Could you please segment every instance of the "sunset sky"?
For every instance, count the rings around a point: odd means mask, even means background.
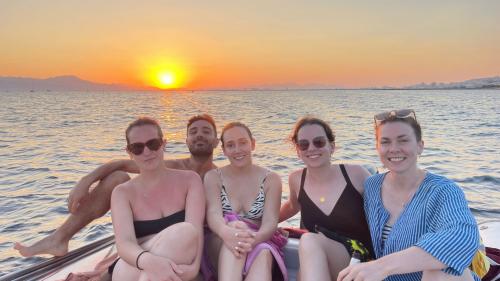
[[[400,86],[426,82],[448,82],[500,75],[500,1],[286,1],[121,1],[24,0],[8,1],[0,0],[0,76],[11,76],[45,78],[61,75],[75,75],[83,79],[103,83],[120,83],[137,86],[155,86],[167,88],[240,88],[288,85],[326,85],[342,87]]]

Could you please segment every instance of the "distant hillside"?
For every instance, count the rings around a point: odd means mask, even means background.
[[[104,84],[83,80],[75,76],[59,76],[46,79],[41,79],[18,77],[0,77],[0,91],[158,91],[159,89],[152,87],[136,88],[119,84]],[[372,89],[414,89],[418,90],[437,89],[500,89],[500,76],[484,78],[473,79],[460,82],[446,83],[435,82],[429,83],[422,83],[414,85],[402,87],[393,87],[389,86],[369,88]],[[264,85],[258,85],[241,89],[236,88],[231,90],[292,90],[315,89],[347,89],[339,86],[321,84],[268,84]],[[210,89],[211,90],[228,90],[222,88]]]
[[[124,85],[116,84],[102,84],[89,81],[83,80],[75,76],[59,76],[46,79],[41,79],[17,77],[0,77],[0,90],[3,91],[122,91],[139,90]]]
[[[404,87],[406,89],[481,89],[496,88],[500,89],[500,76],[494,76],[496,77],[491,77],[475,79],[468,80],[460,82],[444,83],[435,83],[437,82],[429,83],[422,83],[410,86]]]

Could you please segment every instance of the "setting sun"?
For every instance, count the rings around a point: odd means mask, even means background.
[[[140,72],[143,80],[146,85],[155,87],[161,89],[178,89],[186,87],[189,82],[188,76],[189,72],[186,63],[177,58],[169,58],[153,55],[141,60]]]
[[[170,73],[164,73],[159,75],[160,82],[166,87],[168,87],[174,84],[174,76]]]

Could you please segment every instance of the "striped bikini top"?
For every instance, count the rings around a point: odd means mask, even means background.
[[[264,212],[265,195],[264,188],[264,184],[268,174],[270,173],[267,171],[263,179],[259,188],[259,192],[257,196],[251,206],[250,210],[246,213],[242,212],[239,215],[243,218],[254,220],[261,220]],[[224,183],[221,169],[217,169],[222,184],[221,189],[221,201],[223,214],[234,212],[231,205]]]

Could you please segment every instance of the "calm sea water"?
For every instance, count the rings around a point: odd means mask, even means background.
[[[53,231],[67,217],[66,199],[69,191],[80,178],[98,165],[112,159],[125,158],[124,143],[124,128],[138,115],[148,115],[159,119],[169,141],[166,157],[174,158],[187,157],[188,152],[184,142],[186,122],[190,116],[202,113],[212,114],[221,128],[226,122],[238,120],[248,124],[258,142],[254,161],[275,171],[283,178],[285,199],[288,190],[287,175],[302,166],[291,145],[285,141],[297,119],[307,114],[312,114],[328,121],[336,132],[339,149],[333,156],[335,162],[355,163],[381,169],[374,147],[372,116],[380,111],[398,108],[414,108],[424,131],[425,149],[419,164],[430,171],[445,175],[459,183],[464,190],[478,222],[500,218],[500,90],[406,91],[332,90],[311,91],[266,91],[167,93],[97,93],[81,92],[65,93],[59,92],[0,93],[0,275],[43,260],[39,257],[24,259],[11,249],[13,240],[30,244]],[[69,245],[71,250],[113,232],[110,219],[106,216],[78,233]],[[219,147],[215,152],[216,165],[225,165],[226,161]],[[297,224],[297,218],[290,223]]]

